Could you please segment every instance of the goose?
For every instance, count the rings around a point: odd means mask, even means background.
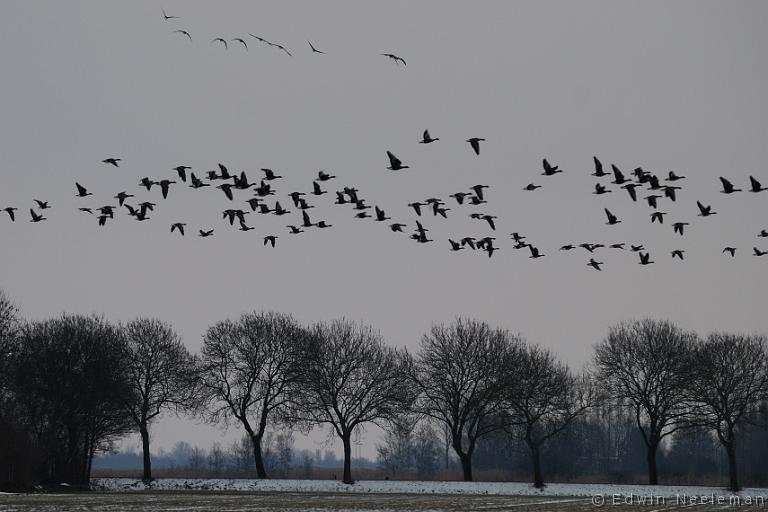
[[[762,186],[760,182],[752,176],[750,176],[749,175],[751,188],[750,191],[755,193],[763,191],[768,190],[768,188]]]
[[[699,201],[697,201],[697,206],[700,211],[699,216],[705,217],[716,214],[717,212],[712,211],[712,207],[711,205],[707,206],[705,206]]]
[[[593,259],[595,258],[590,258],[590,260],[587,264],[587,266],[590,266],[599,271],[601,271],[600,265],[604,265],[604,262],[599,262],[595,260]]]
[[[423,134],[422,139],[419,143],[426,144],[428,144],[441,139],[435,138],[431,137],[428,130],[424,130]]]
[[[646,265],[651,264],[656,262],[650,260],[650,254],[648,253],[644,253],[640,252],[639,254],[640,260],[640,264],[642,265]]]
[[[34,223],[40,222],[44,220],[48,220],[41,214],[37,214],[33,209],[30,209],[30,213],[32,218],[29,222],[36,222]]]
[[[684,257],[683,255],[685,251],[683,250],[677,249],[672,251],[671,250],[671,254],[673,259],[676,257],[683,261]]]
[[[205,231],[201,229],[199,231],[199,236],[202,237],[208,237],[213,235],[214,233],[214,229],[212,229]]]
[[[2,209],[8,214],[12,222],[15,222],[15,212],[19,209],[15,207],[6,207]]]
[[[467,139],[466,142],[468,142],[471,146],[476,155],[479,155],[480,151],[480,146],[479,142],[487,140],[485,138],[473,137],[474,138]]]
[[[673,230],[678,233],[682,236],[684,233],[684,226],[689,225],[689,223],[685,222],[677,222],[673,224]]]
[[[319,50],[318,51],[308,39],[307,41],[313,53],[325,54],[325,52]]]
[[[389,58],[390,59],[394,60],[396,64],[399,64],[399,62],[402,62],[404,66],[406,65],[406,61],[402,58],[394,54],[390,53],[383,53],[379,55],[381,55]]]
[[[544,171],[542,174],[547,176],[551,176],[557,173],[561,173],[564,172],[558,168],[560,167],[556,165],[554,166],[551,165],[545,157],[542,162],[543,167]]]
[[[119,167],[118,161],[119,163],[121,160],[121,158],[115,158],[112,157],[102,160],[102,164],[103,163],[115,166],[115,167]]]
[[[722,177],[719,177],[723,187],[723,189],[720,193],[730,194],[735,192],[742,191],[742,189],[738,189],[734,188],[734,187],[730,181]]]
[[[76,196],[77,197],[85,197],[93,194],[87,191],[87,189],[78,183],[76,181],[76,187],[78,192]]]
[[[184,227],[187,225],[184,223],[178,222],[173,224],[172,223],[170,232],[173,234],[174,230],[178,230],[181,235],[184,236],[185,232],[184,231]]]
[[[732,256],[730,257],[735,257],[735,253],[736,249],[735,247],[725,247],[722,252],[723,253],[727,252]]]
[[[593,159],[595,167],[595,172],[591,174],[593,175],[591,176],[600,177],[606,176],[609,174],[605,172],[604,172],[602,164],[599,159],[595,156],[593,156]]]
[[[617,224],[621,222],[615,215],[606,208],[604,208],[608,221],[607,224],[609,225],[613,225]]]
[[[406,224],[398,223],[394,223],[389,225],[390,229],[394,232],[402,232],[403,227],[406,227]]]
[[[180,29],[172,31],[175,33],[179,33],[184,35],[188,37],[191,42],[192,40],[192,38],[189,32],[185,30]]]
[[[402,165],[402,161],[395,156],[394,154],[389,151],[386,152],[390,162],[390,166],[386,168],[394,171],[409,168],[409,166]]]
[[[175,167],[174,166],[173,170],[176,170],[179,177],[182,181],[186,183],[187,180],[186,171],[192,168],[184,165],[180,165]]]

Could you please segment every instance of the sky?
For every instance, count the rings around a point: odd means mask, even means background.
[[[762,2],[492,1],[477,2],[237,1],[10,1],[0,3],[0,208],[19,207],[15,224],[0,211],[0,285],[29,319],[45,318],[66,312],[102,314],[116,322],[149,315],[170,322],[192,352],[198,352],[207,325],[254,310],[286,311],[305,323],[342,317],[363,321],[380,330],[387,343],[413,351],[432,324],[467,315],[506,328],[548,348],[577,370],[590,360],[592,348],[615,322],[647,316],[668,319],[703,334],[715,330],[766,333],[765,296],[768,283],[768,257],[752,257],[752,247],[768,249],[768,240],[756,237],[768,224],[768,192],[721,194],[719,175],[746,189],[751,174],[768,186],[767,148],[768,4]],[[173,167],[188,164],[199,177],[220,164],[256,180],[267,167],[284,177],[273,182],[279,202],[293,212],[283,217],[249,214],[250,233],[239,232],[220,217],[222,209],[243,207],[252,192],[239,192],[231,203],[220,190],[172,185],[168,199],[138,187],[141,177],[174,179]],[[637,166],[663,177],[671,170],[686,177],[675,203],[662,199],[658,210],[668,212],[664,225],[650,224],[651,207],[608,182],[613,193],[594,196],[593,155],[629,174]],[[205,446],[242,435],[191,420],[165,418],[153,428],[154,447],[170,448],[178,439]],[[148,222],[135,222],[123,209],[104,228],[77,207],[111,204],[121,189],[159,204]],[[322,185],[330,194],[310,198],[312,221],[325,220],[334,227],[291,236],[285,226],[301,221],[287,194],[295,190],[309,192],[320,169],[338,177]],[[391,232],[385,224],[355,218],[349,207],[333,205],[333,191],[356,186],[361,196],[407,226],[405,235]],[[642,242],[656,263],[642,267],[635,252],[601,249],[594,256],[605,263],[600,273],[587,266],[586,250],[558,251],[561,244]],[[408,238],[417,219],[407,203],[440,196],[451,209],[446,220],[426,213],[422,221],[434,243],[419,244]],[[499,252],[449,251],[448,238],[495,236]],[[458,206],[448,195],[485,183],[488,205]],[[522,233],[547,256],[533,260],[508,239],[512,231]],[[51,201],[45,223],[29,223],[33,198]],[[496,231],[469,216],[473,211],[496,215]],[[299,441],[298,448],[326,447],[322,433]],[[375,455],[376,429],[365,433],[363,455]],[[541,175],[543,157],[565,171],[552,177]],[[389,172],[388,149],[411,168]],[[258,42],[250,33],[286,46],[293,56]],[[717,215],[699,218],[696,201],[712,205]],[[211,40],[245,38],[249,49],[231,41],[228,50]],[[486,138],[476,156],[465,140],[471,137]],[[187,236],[169,233],[173,222],[187,222]],[[608,227],[603,208],[608,208],[623,221]],[[76,199],[75,180],[95,195]],[[279,235],[275,249],[262,246],[263,236]],[[424,128],[440,141],[418,145]],[[682,238],[669,224],[690,221]],[[106,157],[122,158],[119,169],[100,162]],[[739,248],[733,260],[720,252],[727,245]],[[686,250],[683,262],[670,258],[674,248]],[[408,65],[397,64],[381,53],[399,54]],[[215,236],[201,239],[196,230],[212,228]],[[528,182],[544,186],[533,192],[521,190]],[[307,39],[326,54],[312,54]],[[161,10],[180,18],[164,20]],[[188,30],[191,40],[173,30]]]

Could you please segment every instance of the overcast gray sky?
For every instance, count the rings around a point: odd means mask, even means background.
[[[431,323],[464,314],[503,326],[551,349],[575,367],[584,364],[610,324],[633,317],[668,318],[689,329],[764,332],[768,259],[751,256],[753,245],[768,250],[768,240],[756,237],[768,225],[768,193],[721,195],[718,175],[746,189],[750,173],[767,184],[768,3],[760,2],[552,2],[164,1],[13,1],[0,3],[0,205],[20,208],[15,225],[0,215],[0,284],[30,319],[68,312],[101,313],[115,321],[148,314],[171,322],[194,352],[207,325],[249,310],[269,309],[293,313],[303,323],[345,316],[375,325],[392,345],[414,348]],[[301,222],[297,215],[248,217],[255,230],[243,234],[221,220],[221,210],[233,206],[219,190],[172,186],[168,200],[137,187],[140,177],[173,178],[175,165],[188,164],[200,176],[220,163],[257,179],[261,167],[271,167],[285,178],[274,182],[281,204],[289,206],[288,191],[308,191],[319,169],[339,177],[323,185],[332,193],[311,200],[313,220],[325,219],[335,227],[291,237],[284,226]],[[649,223],[651,210],[645,202],[632,203],[624,190],[593,196],[592,155],[629,172],[637,166],[664,176],[670,170],[687,176],[677,202],[662,201],[659,210],[669,212],[664,226]],[[426,215],[423,222],[436,242],[421,245],[375,221],[355,219],[349,207],[332,206],[333,192],[346,185],[360,188],[360,195],[412,229],[415,217],[406,204],[432,196],[445,198],[451,210],[447,220]],[[149,222],[137,223],[122,211],[103,229],[76,207],[110,204],[121,189],[160,204]],[[154,430],[155,447],[171,447],[177,439],[207,445],[226,434],[185,420],[163,420]],[[657,263],[641,268],[635,253],[604,249],[596,253],[604,272],[589,269],[587,251],[559,252],[561,244],[586,242],[642,242]],[[447,237],[494,235],[484,222],[467,218],[474,210],[497,215],[497,254],[450,252]],[[490,185],[484,207],[458,207],[448,195],[479,183]],[[537,261],[514,249],[507,236],[514,230],[524,234],[547,255]],[[33,198],[51,201],[46,223],[28,223]],[[412,168],[396,173],[386,170],[388,149]],[[553,177],[540,176],[543,156],[566,171]],[[243,36],[250,50],[233,43],[227,51],[210,40]],[[286,46],[293,58],[246,35],[250,32]],[[706,219],[697,216],[697,198],[719,213]],[[442,140],[426,146],[417,143],[425,127]],[[169,234],[171,222],[188,222],[187,237]],[[624,220],[617,226],[605,226],[604,206]],[[670,222],[690,221],[685,237],[673,234]],[[76,200],[74,182],[80,182],[96,195]],[[485,137],[478,157],[464,140],[470,137]],[[280,235],[275,250],[261,246],[266,234]],[[99,162],[111,156],[123,158],[119,170]],[[379,55],[388,51],[404,57],[407,67]],[[216,228],[212,239],[194,236],[198,228]],[[739,247],[734,260],[720,253],[726,244]],[[685,262],[670,259],[670,250],[685,249]],[[545,186],[533,193],[521,190],[530,181]],[[181,19],[164,21],[160,7]],[[306,39],[327,54],[311,54]],[[373,455],[371,433],[365,453]],[[193,41],[175,32],[188,29]],[[227,440],[241,435],[232,427]],[[240,193],[236,205],[252,195]]]

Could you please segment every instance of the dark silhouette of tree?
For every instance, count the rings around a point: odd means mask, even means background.
[[[132,424],[125,414],[124,406],[131,393],[127,378],[127,351],[121,332],[99,316],[65,315],[60,318],[30,323],[24,327],[12,369],[13,391],[25,424],[45,453],[46,459],[45,479],[54,483],[65,482],[77,487],[87,488],[89,484],[92,459],[97,451],[109,448],[112,441],[130,431]]]
[[[17,308],[11,300],[1,288],[0,291],[0,403],[2,403],[3,395],[3,391],[6,385],[6,379],[8,375],[11,358],[15,350],[18,339],[20,324]],[[3,412],[0,408],[0,418]]]
[[[290,315],[270,312],[244,314],[236,323],[228,320],[216,324],[208,329],[204,337],[200,367],[202,391],[208,407],[209,416],[212,421],[235,419],[243,426],[251,441],[256,471],[259,478],[267,478],[261,444],[270,416],[278,415],[293,397],[292,387],[298,382],[300,358],[305,332]]]
[[[658,476],[656,456],[659,445],[663,439],[687,425],[686,420],[689,410],[686,406],[687,389],[695,369],[691,363],[691,356],[696,335],[683,331],[669,321],[643,319],[611,327],[607,337],[595,347],[595,363],[599,371],[597,379],[604,385],[617,404],[624,404],[631,408],[647,449],[646,454],[649,484],[658,485]]]
[[[441,324],[433,325],[430,332],[424,335],[410,375],[419,395],[415,409],[422,414],[447,426],[452,446],[461,461],[464,481],[472,481],[472,456],[479,438],[501,428],[503,424],[498,419],[503,408],[506,374],[517,366],[522,349],[522,341],[505,330],[492,328],[486,323],[468,319],[458,318],[448,326]]]
[[[544,484],[541,466],[541,454],[543,446],[552,438],[565,430],[572,422],[589,408],[598,404],[599,396],[587,375],[578,376],[571,373],[567,366],[559,362],[551,352],[535,345],[528,345],[522,352],[519,360],[515,362],[515,367],[507,369],[506,374],[509,378],[505,393],[505,411],[515,428],[510,431],[514,433],[520,433],[530,452],[534,484],[535,488],[542,488]]]
[[[762,336],[749,336],[716,332],[711,334],[696,347],[693,360],[696,372],[690,386],[692,399],[695,405],[696,416],[694,422],[707,427],[716,433],[717,437],[727,453],[729,472],[729,490],[736,491],[740,490],[736,460],[736,438],[756,417],[760,403],[768,398],[768,355],[766,351],[766,338]]]
[[[143,461],[143,479],[146,483],[152,480],[150,450],[150,424],[165,410],[180,411],[194,407],[197,395],[196,377],[194,360],[171,326],[157,319],[139,318],[128,323],[122,328],[127,344],[127,376],[132,389],[132,394],[126,406],[127,412],[138,430],[142,439]]]
[[[383,426],[408,407],[412,396],[404,371],[407,364],[407,354],[385,345],[380,334],[367,326],[341,319],[326,323],[318,323],[311,328],[302,363],[303,368],[301,385],[298,390],[298,405],[293,411],[294,420],[307,425],[330,425],[342,441],[344,452],[343,483],[354,484],[351,472],[351,438],[356,428],[370,422]]]

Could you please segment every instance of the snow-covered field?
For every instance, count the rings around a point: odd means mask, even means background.
[[[313,493],[362,493],[443,494],[522,496],[565,496],[588,497],[597,495],[610,496],[662,496],[666,497],[689,496],[731,496],[730,492],[722,488],[712,487],[587,484],[549,484],[543,489],[535,489],[531,484],[511,482],[468,482],[402,481],[359,481],[352,485],[346,485],[338,481],[328,480],[290,480],[270,479],[266,480],[244,479],[158,479],[147,485],[139,480],[122,478],[99,478],[91,480],[94,489],[113,491],[134,491],[157,490],[177,491],[182,490],[213,491],[288,492]],[[768,488],[747,488],[737,494],[741,496],[759,496],[768,498]]]

